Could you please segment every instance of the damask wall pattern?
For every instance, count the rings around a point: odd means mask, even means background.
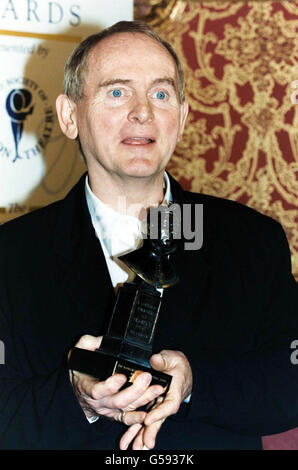
[[[298,2],[286,1],[198,1],[165,0],[148,2],[137,2],[136,15],[149,22],[174,46],[184,65],[186,80],[186,95],[191,107],[183,141],[178,144],[168,169],[181,183],[183,188],[236,200],[280,221],[286,232],[290,244],[294,275],[298,275]]]

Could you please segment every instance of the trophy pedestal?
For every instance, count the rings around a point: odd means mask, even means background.
[[[90,351],[78,348],[72,348],[69,360],[69,368],[92,376],[102,381],[117,373],[125,375],[128,381],[124,384],[123,389],[133,383],[137,376],[142,372],[148,372],[153,376],[150,385],[161,385],[164,389],[162,395],[165,395],[170,385],[171,379],[173,377],[145,366],[120,358],[105,354],[99,350],[95,351]]]
[[[152,352],[152,343],[162,297],[159,292],[141,280],[137,283],[126,283],[119,288],[113,312],[107,333],[103,338],[100,348],[95,351],[90,351],[79,348],[72,348],[68,363],[70,369],[85,373],[101,380],[105,380],[115,373],[122,373],[128,378],[124,387],[132,384],[140,372],[149,372],[152,376],[151,385],[156,384],[161,385],[166,393],[170,385],[172,377],[164,373],[152,369],[149,362]]]

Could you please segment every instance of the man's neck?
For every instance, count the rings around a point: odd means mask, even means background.
[[[111,178],[106,178],[100,181],[90,173],[89,176],[89,184],[92,191],[102,202],[111,207],[117,212],[137,217],[143,219],[148,208],[153,206],[157,206],[162,203],[164,196],[163,184],[164,178],[164,172],[152,177],[141,178],[133,177],[125,179],[117,177]]]

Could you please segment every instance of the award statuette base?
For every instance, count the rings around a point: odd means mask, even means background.
[[[161,385],[163,388],[162,396],[165,396],[170,385],[172,377],[168,375],[145,366],[126,360],[105,354],[99,350],[95,351],[90,351],[74,347],[71,351],[71,354],[68,363],[69,368],[92,376],[101,380],[105,380],[109,377],[117,373],[125,375],[127,377],[127,381],[122,388],[125,388],[132,384],[137,377],[142,372],[148,372],[153,376],[150,385]]]
[[[95,351],[91,351],[74,347],[71,351],[68,361],[68,368],[90,375],[103,381],[115,373],[121,373],[127,377],[127,381],[123,388],[129,386],[141,372],[149,372],[152,376],[151,386],[157,384],[163,386],[163,396],[167,393],[172,377],[167,374],[152,369],[149,362],[152,352],[152,343],[161,301],[160,293],[140,279],[137,283],[126,283],[119,288],[107,334],[103,338],[100,348]]]

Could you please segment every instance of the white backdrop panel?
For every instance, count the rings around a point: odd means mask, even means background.
[[[119,20],[129,20],[133,18],[133,0],[63,0],[52,2],[45,0],[0,0],[0,7],[0,137],[0,223],[63,197],[78,179],[85,169],[76,142],[69,141],[61,133],[55,111],[55,98],[62,90],[64,62],[81,39]]]

